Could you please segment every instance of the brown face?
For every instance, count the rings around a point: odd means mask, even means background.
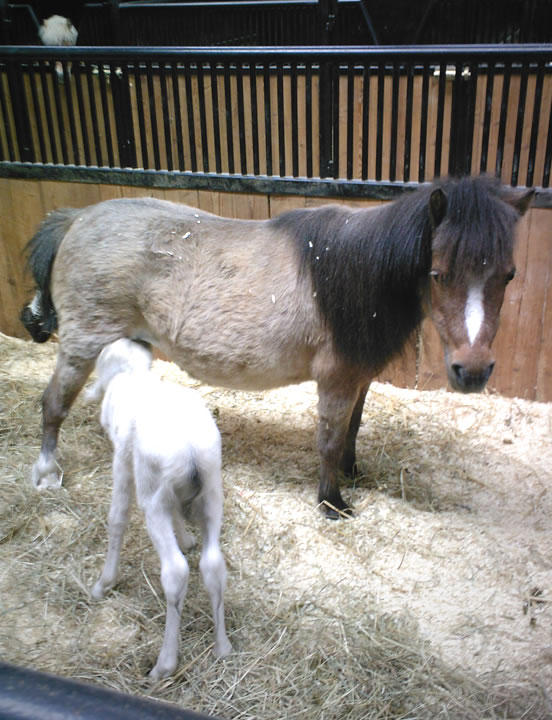
[[[465,393],[483,390],[492,372],[494,365],[494,357],[491,347],[498,328],[500,311],[506,286],[516,273],[512,259],[500,268],[483,266],[479,273],[450,281],[445,264],[438,255],[434,253],[427,298],[429,303],[428,311],[439,333],[444,348],[445,360],[449,381],[453,389]]]

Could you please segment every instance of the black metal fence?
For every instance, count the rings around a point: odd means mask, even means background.
[[[375,194],[442,175],[486,172],[500,176],[505,183],[549,188],[552,153],[552,45],[505,46],[294,48],[73,48],[0,47],[0,174],[77,173],[86,180],[107,172],[123,171],[127,179],[139,171],[159,176],[153,182],[275,192],[297,191],[321,194]]]

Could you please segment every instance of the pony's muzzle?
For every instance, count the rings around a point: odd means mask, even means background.
[[[481,368],[470,368],[459,363],[451,363],[448,375],[451,386],[456,390],[463,393],[478,392],[482,391],[485,387],[490,377],[495,365],[494,361]]]

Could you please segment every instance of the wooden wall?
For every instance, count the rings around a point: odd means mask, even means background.
[[[19,312],[31,293],[31,281],[25,274],[24,246],[48,211],[61,207],[80,207],[114,197],[153,196],[186,203],[224,216],[261,219],[274,216],[287,209],[323,204],[329,200],[294,196],[266,196],[180,190],[162,190],[110,185],[0,179],[0,332],[23,338],[29,338],[19,320]],[[552,269],[552,210],[533,207],[521,222],[516,253],[517,277],[507,290],[500,328],[494,345],[497,362],[489,387],[506,395],[541,401],[552,401],[552,292],[550,288]],[[419,366],[417,372],[415,348],[411,349],[382,373],[380,379],[402,386],[415,387],[417,376],[419,389],[432,389],[447,386],[439,340],[432,325],[426,321],[423,330]],[[366,206],[375,202],[359,200],[347,203]]]

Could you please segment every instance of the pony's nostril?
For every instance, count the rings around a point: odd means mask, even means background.
[[[487,373],[487,377],[490,377],[494,369],[495,363],[494,361],[489,364]]]
[[[452,370],[453,370],[455,374],[457,379],[461,381],[463,379],[464,373],[464,369],[462,365],[457,363],[453,363],[452,366]]]

